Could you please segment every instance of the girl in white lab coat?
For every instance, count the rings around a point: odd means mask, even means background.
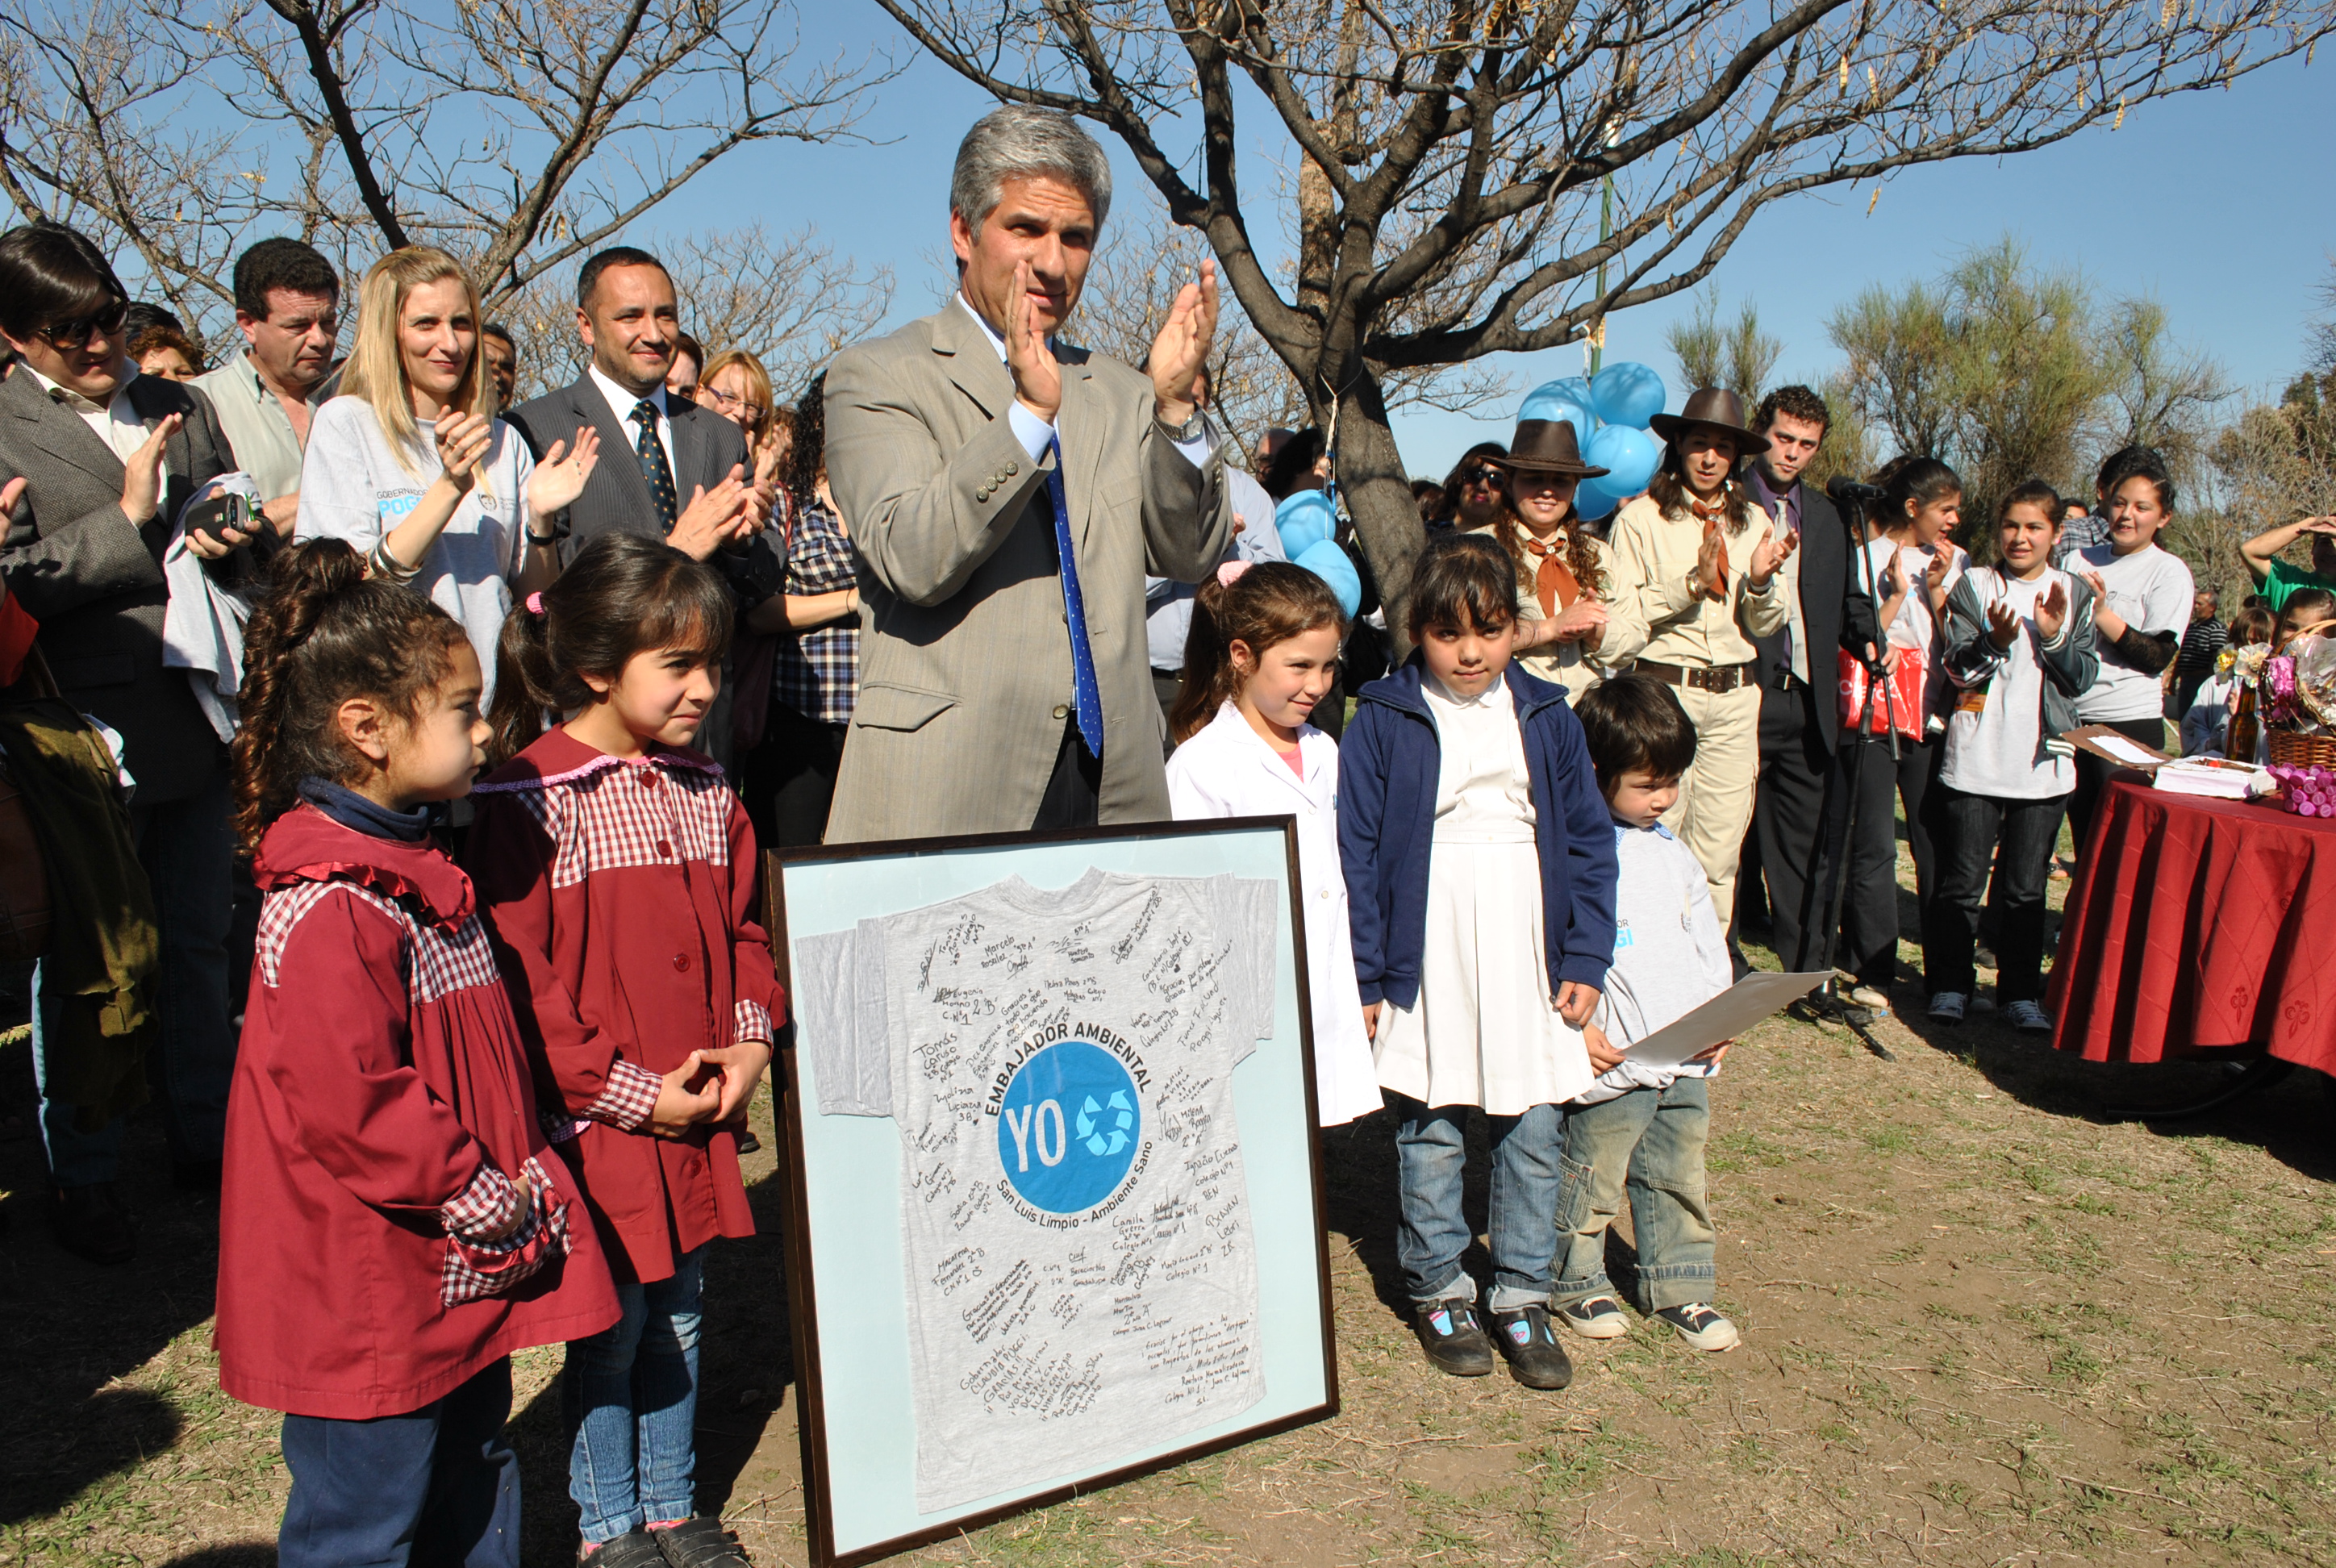
[[[1290,814],[1296,820],[1312,1018],[1319,1119],[1325,1126],[1345,1124],[1380,1108],[1382,1102],[1355,974],[1337,826],[1338,743],[1307,721],[1331,687],[1346,621],[1338,603],[1325,580],[1288,562],[1228,563],[1195,596],[1181,695],[1169,720],[1178,747],[1166,765],[1173,810],[1177,820]]]

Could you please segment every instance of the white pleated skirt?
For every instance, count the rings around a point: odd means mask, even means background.
[[[1538,1105],[1562,1103],[1584,1091],[1594,1079],[1582,1034],[1557,1013],[1550,983],[1537,849],[1533,842],[1454,842],[1437,839],[1431,858],[1420,993],[1414,1008],[1384,1010],[1374,1046],[1379,1083],[1384,1088],[1431,1105],[1477,1105],[1494,1115],[1516,1115]]]

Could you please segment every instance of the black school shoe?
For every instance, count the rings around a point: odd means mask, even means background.
[[[654,1528],[649,1531],[669,1568],[753,1568],[735,1533],[725,1529],[718,1516],[701,1516],[667,1528]]]
[[[1557,1341],[1545,1306],[1536,1303],[1511,1311],[1492,1312],[1493,1339],[1509,1361],[1512,1377],[1523,1387],[1544,1390],[1563,1389],[1571,1381],[1573,1370],[1570,1359]]]
[[[1491,1344],[1478,1323],[1473,1305],[1464,1300],[1452,1299],[1415,1304],[1414,1329],[1432,1365],[1446,1374],[1458,1377],[1488,1376],[1495,1363]]]
[[[591,1547],[579,1557],[578,1568],[665,1568],[667,1560],[653,1539],[645,1531],[632,1531],[609,1539]]]

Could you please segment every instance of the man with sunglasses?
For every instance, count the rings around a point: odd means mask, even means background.
[[[161,962],[153,1004],[160,1016],[161,1101],[178,1183],[196,1189],[217,1188],[235,1043],[229,1016],[227,940],[231,902],[227,751],[196,699],[188,671],[163,667],[163,627],[169,598],[161,561],[181,509],[199,485],[237,466],[212,404],[191,385],[140,375],[123,353],[128,296],[102,251],[78,232],[44,223],[0,234],[0,331],[20,363],[0,387],[0,483],[20,477],[27,482],[0,564],[9,591],[40,624],[36,646],[66,700],[118,732],[136,789],[130,806],[133,836],[154,891]],[[44,1096],[41,1122],[61,1243],[96,1262],[122,1262],[133,1252],[133,1222],[117,1191],[122,1129],[118,1119],[93,1132],[76,1126],[75,1107]],[[46,992],[35,970],[34,1057],[44,1089],[63,1053],[102,1050],[108,1044],[74,1012],[82,998]],[[244,532],[190,532],[190,547],[216,574],[239,580],[258,568]]]

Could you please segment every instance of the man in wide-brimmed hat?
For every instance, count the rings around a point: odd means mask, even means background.
[[[1634,607],[1611,603],[1611,573],[1604,543],[1582,529],[1572,504],[1579,482],[1610,472],[1582,459],[1573,425],[1565,420],[1521,419],[1506,453],[1484,460],[1504,471],[1506,482],[1482,531],[1493,534],[1518,564],[1518,657],[1530,673],[1564,687],[1570,702],[1597,684],[1607,671],[1629,660],[1644,642],[1645,631]]]
[[[1732,912],[1737,864],[1754,801],[1760,706],[1757,638],[1775,636],[1788,624],[1780,572],[1795,543],[1749,495],[1739,473],[1746,459],[1770,443],[1747,427],[1740,398],[1722,388],[1693,392],[1679,414],[1659,414],[1650,423],[1667,444],[1648,493],[1625,504],[1617,514],[1607,542],[1614,568],[1613,600],[1632,602],[1646,631],[1632,669],[1671,687],[1698,731],[1698,754],[1666,823],[1706,869],[1716,910]]]

